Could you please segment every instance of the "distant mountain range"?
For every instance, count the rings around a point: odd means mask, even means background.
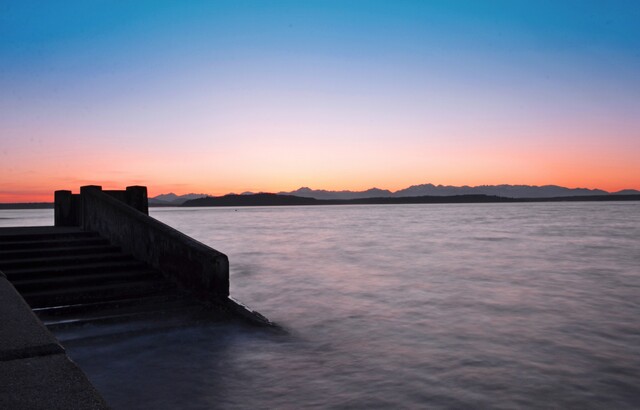
[[[243,207],[247,206],[324,205],[403,204],[441,204],[464,203],[502,203],[535,202],[600,201],[640,201],[640,195],[586,195],[537,198],[511,198],[480,194],[445,196],[423,196],[389,197],[346,199],[318,199],[288,195],[269,193],[259,193],[257,194],[245,194],[241,195],[233,194],[223,196],[199,198],[187,201],[181,206],[186,207]]]
[[[203,194],[197,194],[193,193],[182,195],[177,195],[174,193],[170,193],[166,194],[162,194],[152,198],[149,198],[149,204],[152,205],[176,206],[181,205],[185,202],[189,200],[206,197],[209,195]]]
[[[512,198],[540,198],[599,195],[617,194],[640,194],[638,190],[627,190],[611,193],[598,189],[576,188],[569,188],[553,185],[538,186],[520,185],[493,185],[471,186],[452,186],[428,184],[422,184],[409,187],[395,192],[374,188],[364,191],[337,191],[315,190],[305,187],[289,192],[280,192],[283,194],[320,199],[354,199],[378,197],[383,198],[391,198],[425,196],[485,195]]]
[[[248,194],[244,193],[240,195],[234,194],[229,194],[224,196],[199,198],[187,201],[182,206],[267,206],[290,205],[315,205],[322,204],[322,201],[311,198],[269,193]]]
[[[347,200],[371,198],[396,198],[426,196],[488,195],[509,198],[551,198],[581,196],[610,195],[638,195],[640,191],[632,189],[628,189],[612,193],[598,189],[576,188],[569,188],[553,185],[538,186],[522,185],[492,185],[470,186],[452,186],[428,184],[415,185],[394,192],[389,190],[374,188],[363,191],[339,191],[317,190],[306,187],[302,187],[296,190],[288,192],[279,192],[278,195],[290,195],[298,197],[322,200]],[[208,197],[204,194],[196,194],[178,195],[171,193],[156,196],[149,201],[150,205],[180,205],[189,200]],[[241,195],[253,195],[253,192],[245,192]]]

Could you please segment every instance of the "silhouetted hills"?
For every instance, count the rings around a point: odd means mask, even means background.
[[[162,206],[175,206],[180,205],[189,200],[205,197],[208,195],[204,194],[197,194],[193,193],[182,195],[177,195],[174,193],[170,193],[168,194],[162,194],[152,198],[149,198],[149,205]]]
[[[232,206],[236,207],[249,206],[267,206],[290,205],[315,205],[322,201],[311,198],[307,198],[288,195],[280,195],[272,193],[260,193],[258,194],[240,194],[242,195],[233,194],[217,197],[212,197],[200,198],[186,201],[182,206]]]
[[[292,195],[296,196],[327,200],[337,199],[344,200],[362,198],[385,197],[390,197],[394,195],[390,190],[384,190],[376,188],[372,188],[365,191],[350,191],[346,190],[340,191],[314,190],[307,187],[302,187],[294,191],[288,192],[278,192],[282,195]]]
[[[506,185],[457,186],[426,184],[420,184],[393,192],[389,190],[374,188],[363,191],[347,191],[314,190],[308,187],[302,187],[294,191],[274,193],[260,193],[244,192],[240,194],[230,194],[219,197],[209,197],[203,194],[189,194],[179,196],[173,193],[161,195],[149,199],[149,205],[154,206],[176,206],[184,203],[188,206],[241,206],[264,205],[301,205],[324,204],[365,203],[421,203],[454,202],[469,202],[470,198],[476,198],[476,202],[486,201],[485,197],[501,198],[506,200],[515,199],[524,199],[528,201],[537,199],[552,200],[579,198],[586,200],[605,200],[612,196],[626,196],[640,195],[640,190],[628,189],[612,193],[600,189],[570,188],[554,185],[537,186],[523,185]],[[302,199],[312,199],[326,202],[316,202],[306,201]],[[423,198],[418,200],[401,198]],[[436,197],[447,198],[441,201]],[[423,199],[428,197],[433,199]]]
[[[627,189],[623,190],[612,193],[612,195],[639,195],[640,193],[640,191],[632,189]]]
[[[597,189],[575,188],[569,188],[553,185],[540,186],[518,185],[493,185],[471,186],[456,186],[423,184],[413,186],[393,192],[374,188],[364,191],[338,191],[316,190],[305,187],[289,192],[279,192],[283,194],[293,195],[321,199],[349,199],[379,197],[400,197],[433,196],[478,195],[484,195],[514,198],[542,198],[568,196],[597,195],[608,195],[606,191]]]
[[[303,187],[291,192],[269,193],[257,193],[247,192],[216,197],[192,193],[184,195],[177,195],[173,193],[159,195],[149,199],[149,206],[245,206],[302,205],[423,203],[511,202],[562,201],[583,201],[640,200],[640,190],[628,189],[610,193],[600,189],[570,188],[553,185],[540,186],[518,185],[505,185],[465,186],[460,187],[428,184],[410,186],[397,192],[375,188],[363,191],[339,191],[315,190],[308,187]],[[0,209],[40,209],[53,208],[53,203],[0,203]]]
[[[472,186],[463,186],[461,187],[426,184],[413,186],[395,193],[396,196],[437,195],[457,195],[474,194],[493,195],[514,198],[539,198],[569,196],[596,195],[605,195],[609,193],[602,190],[596,189],[576,188],[572,189],[554,185],[539,186],[517,185],[487,185],[471,187]]]
[[[345,199],[330,199],[326,200],[269,193],[262,193],[258,194],[245,194],[241,195],[233,194],[217,197],[207,197],[187,201],[181,206],[222,206],[232,207],[255,206],[315,205],[344,205],[367,204],[442,204],[465,203],[507,203],[530,202],[593,201],[619,201],[640,200],[640,195],[598,195],[566,196],[547,198],[512,198],[489,195],[477,194],[446,196],[385,197]]]

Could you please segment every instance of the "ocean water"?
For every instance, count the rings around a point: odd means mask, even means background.
[[[154,208],[150,215],[227,254],[231,262],[231,295],[281,325],[287,333],[277,333],[238,325],[193,323],[182,328],[68,347],[68,353],[82,368],[114,409],[139,409],[456,408],[562,408],[625,409],[640,408],[640,203],[571,203],[493,204],[223,208]],[[0,211],[0,225],[52,219],[49,211]]]

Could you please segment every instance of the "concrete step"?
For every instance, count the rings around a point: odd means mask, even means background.
[[[100,302],[77,304],[62,306],[37,308],[33,309],[34,313],[45,323],[52,322],[68,317],[80,317],[85,314],[89,314],[103,311],[110,312],[125,309],[136,308],[140,306],[154,306],[167,304],[178,303],[185,300],[190,302],[196,299],[179,290],[170,289],[151,296],[129,299],[123,299]]]
[[[36,227],[21,227],[17,228],[2,228],[0,231],[0,243],[8,242],[50,240],[54,240],[74,238],[85,238],[98,237],[98,233],[84,231],[78,228]]]
[[[108,272],[114,272],[127,271],[146,267],[145,263],[132,259],[128,259],[123,261],[112,261],[89,263],[79,263],[67,265],[23,268],[21,269],[4,269],[3,271],[10,280],[46,278],[52,275],[90,275]]]
[[[107,244],[108,245],[76,246],[71,246],[55,248],[24,249],[4,250],[0,250],[0,261],[15,260],[30,258],[43,258],[68,256],[92,254],[115,253],[120,251],[119,247]],[[0,266],[4,263],[0,262]]]
[[[65,318],[60,318],[56,321],[49,321],[44,323],[50,331],[54,332],[75,327],[87,325],[100,325],[116,323],[125,321],[130,323],[134,320],[156,320],[166,318],[166,314],[172,314],[180,312],[185,312],[200,311],[204,310],[204,306],[193,301],[188,303],[183,301],[182,303],[178,303],[159,305],[154,305],[140,306],[136,308],[97,312],[80,316]]]
[[[150,312],[146,314],[136,315],[123,318],[106,319],[102,321],[84,323],[79,326],[62,326],[52,329],[58,341],[67,347],[72,347],[87,344],[92,344],[98,341],[116,341],[138,336],[151,337],[155,334],[170,331],[174,329],[188,327],[204,323],[209,323],[230,320],[229,314],[214,314],[204,307],[196,306],[191,308],[171,310],[162,312]]]
[[[129,255],[115,252],[112,253],[94,254],[53,257],[14,259],[0,260],[0,269],[6,273],[16,269],[39,268],[79,264],[113,262],[132,260],[134,259]]]
[[[31,249],[45,249],[62,248],[70,246],[76,247],[83,246],[110,245],[109,241],[101,237],[95,236],[96,237],[68,238],[63,238],[48,240],[16,241],[8,241],[6,242],[0,241],[0,251]]]
[[[99,285],[115,283],[124,283],[133,281],[152,280],[160,280],[164,279],[161,273],[150,269],[138,269],[134,270],[86,275],[51,275],[45,278],[31,279],[20,279],[12,281],[13,286],[21,293],[37,291],[38,290],[53,290],[61,288],[69,288],[74,286],[91,285]]]
[[[153,295],[171,289],[175,289],[176,285],[165,280],[157,280],[153,281],[135,281],[123,283],[103,285],[70,287],[65,289],[47,290],[42,290],[31,292],[23,292],[22,295],[26,301],[32,308],[48,307],[106,301],[121,299],[128,299]]]

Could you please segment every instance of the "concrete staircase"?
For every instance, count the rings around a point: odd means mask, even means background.
[[[156,324],[170,324],[172,316],[202,312],[205,306],[158,271],[128,255],[94,232],[87,232],[75,227],[21,227],[0,229],[0,269],[19,292],[43,323],[60,338],[78,336],[77,328],[87,326],[95,329],[94,325],[139,322],[148,325],[152,320]],[[184,322],[182,316],[177,322]],[[91,335],[100,335],[99,331]],[[109,332],[114,332],[113,325]]]

